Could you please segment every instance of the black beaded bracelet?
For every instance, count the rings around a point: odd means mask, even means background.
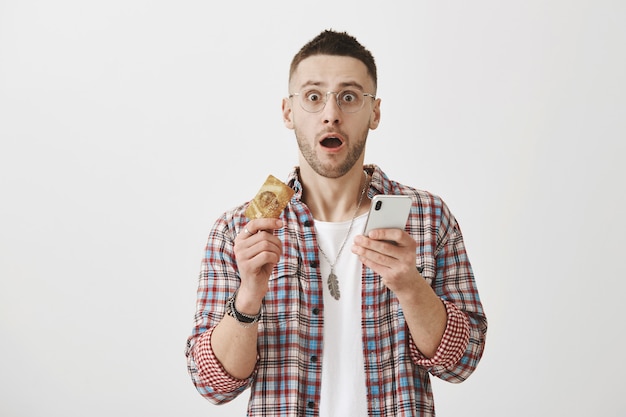
[[[238,291],[237,289],[228,299],[226,305],[226,313],[230,316],[234,318],[244,327],[248,327],[257,322],[261,319],[262,315],[261,309],[259,313],[255,315],[250,315],[239,312],[236,308],[235,305],[236,296]]]

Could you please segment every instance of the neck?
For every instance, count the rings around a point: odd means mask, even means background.
[[[368,210],[370,202],[366,190],[359,208],[356,212],[363,190],[369,183],[369,178],[362,169],[354,169],[342,177],[338,178],[328,178],[312,173],[300,172],[303,189],[302,201],[308,206],[312,213],[314,218],[321,221],[334,222],[348,221]]]

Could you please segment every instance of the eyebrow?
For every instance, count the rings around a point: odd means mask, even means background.
[[[348,87],[355,87],[362,91],[364,91],[364,89],[362,85],[355,81],[347,81],[339,84],[340,91]],[[317,81],[308,81],[301,85],[300,89],[302,89],[308,86],[313,86],[322,87],[324,83]]]

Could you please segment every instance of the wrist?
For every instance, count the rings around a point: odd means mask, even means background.
[[[249,315],[256,315],[261,309],[263,299],[267,290],[263,291],[260,291],[256,288],[251,288],[242,284],[236,291],[235,304],[238,311]]]
[[[256,323],[261,319],[262,315],[262,309],[260,304],[255,314],[251,314],[244,312],[240,311],[237,307],[237,300],[238,290],[227,299],[226,305],[226,313],[233,318],[240,324],[245,327],[251,326]]]

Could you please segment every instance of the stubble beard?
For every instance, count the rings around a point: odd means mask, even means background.
[[[358,142],[351,142],[346,156],[344,160],[338,164],[331,162],[324,163],[319,159],[311,145],[311,141],[306,139],[305,135],[296,128],[295,133],[299,148],[302,155],[314,172],[323,177],[330,178],[340,178],[349,172],[364,153],[366,142],[367,142],[368,130],[363,133],[363,140]]]

